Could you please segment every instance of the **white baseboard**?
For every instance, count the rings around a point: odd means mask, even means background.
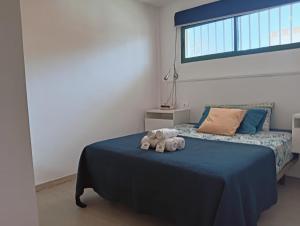
[[[46,182],[47,183],[41,183],[43,184],[36,185],[36,191],[38,192],[45,189],[49,188],[65,183],[76,179],[77,175],[78,174],[75,174],[67,176],[61,178]]]

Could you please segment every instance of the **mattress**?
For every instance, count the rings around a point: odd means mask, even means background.
[[[288,132],[274,131],[268,131],[270,132],[262,131],[254,135],[244,134],[237,134],[233,137],[214,135],[201,133],[197,132],[197,130],[194,125],[188,124],[184,124],[180,125],[177,125],[176,128],[179,132],[180,136],[196,138],[208,140],[229,142],[238,143],[258,145],[267,147],[272,149],[275,155],[276,161],[276,168],[277,174],[283,169],[285,165],[293,159],[292,148],[292,134]]]

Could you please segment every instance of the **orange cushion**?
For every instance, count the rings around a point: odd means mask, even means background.
[[[211,108],[211,109],[208,116],[198,130],[198,132],[212,134],[230,136],[234,136],[242,121],[247,111],[246,110],[238,109],[215,108],[214,108]]]

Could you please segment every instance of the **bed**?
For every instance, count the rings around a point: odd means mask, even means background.
[[[125,203],[140,213],[152,214],[159,217],[167,218],[179,226],[256,226],[260,214],[277,202],[277,181],[284,170],[293,160],[293,156],[291,152],[291,133],[275,131],[267,132],[260,132],[254,135],[245,135],[237,134],[234,138],[197,133],[193,125],[181,125],[177,127],[181,136],[186,139],[186,148],[182,151],[160,154],[153,151],[141,151],[138,144],[145,133],[132,135],[100,142],[87,146],[82,153],[79,165],[76,189],[76,204],[81,207],[87,207],[81,200],[85,188],[91,188],[102,197],[111,201]]]

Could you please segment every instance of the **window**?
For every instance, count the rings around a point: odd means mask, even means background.
[[[201,25],[189,28],[185,30],[185,57],[190,58],[201,56],[234,51],[234,18],[223,20],[206,24]]]
[[[300,2],[295,3],[258,11],[252,13],[229,18],[207,23],[188,26],[182,28],[182,63],[195,61],[212,59],[263,52],[283,50],[285,49],[300,48]]]

